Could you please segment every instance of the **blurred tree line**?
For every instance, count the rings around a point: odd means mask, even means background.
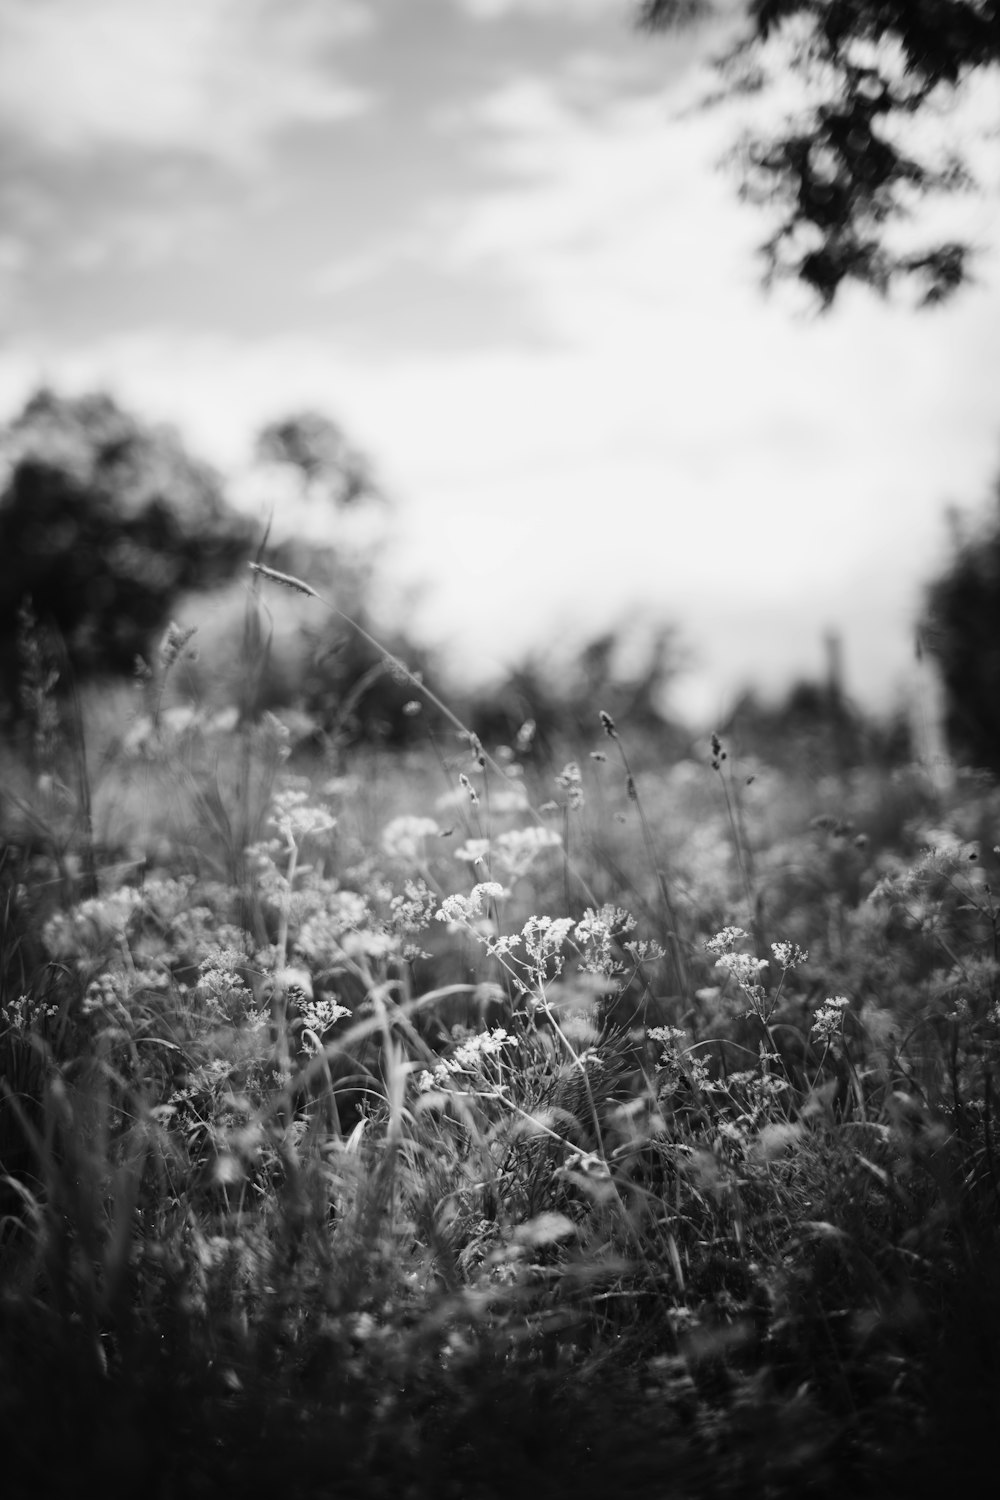
[[[229,689],[245,715],[293,706],[338,741],[378,740],[398,746],[422,737],[434,710],[411,711],[420,692],[393,664],[394,657],[456,702],[432,653],[402,632],[382,632],[372,617],[380,557],[378,538],[350,547],[336,525],[306,537],[291,528],[262,554],[269,565],[326,592],[361,631],[310,599],[296,621],[292,659],[269,651],[276,584],[261,588],[256,614],[247,563],[260,553],[261,529],[229,502],[219,474],[188,454],[172,429],[144,424],[103,394],[68,398],[43,389],[0,435],[0,721],[13,726],[22,710],[23,666],[19,644],[25,608],[59,644],[60,688],[92,679],[128,677],[149,660],[183,600],[202,594],[208,614],[227,587],[240,613],[237,628],[214,643]],[[542,754],[591,737],[602,708],[642,738],[648,733],[664,755],[686,753],[687,735],[669,712],[670,687],[684,660],[672,628],[654,629],[628,660],[626,626],[601,631],[559,664],[541,649],[513,667],[502,682],[460,703],[465,719],[487,744],[514,743],[522,724],[532,719]],[[920,638],[940,669],[946,695],[948,734],[953,751],[964,760],[1000,773],[1000,483],[994,512],[975,535],[961,539],[926,595]],[[260,462],[288,472],[307,506],[328,507],[334,518],[370,506],[388,507],[369,462],[328,417],[306,410],[267,425],[257,437]],[[798,684],[778,710],[767,710],[749,694],[732,719],[758,748],[811,740],[817,763],[855,763],[859,757],[898,758],[904,748],[899,724],[874,738],[837,686],[835,672],[825,685]],[[250,680],[240,657],[248,596],[262,669]],[[213,674],[200,664],[187,673],[188,685],[208,696]],[[361,632],[376,636],[389,657]]]
[[[182,591],[211,587],[230,575],[247,554],[251,539],[247,524],[226,505],[218,477],[210,467],[192,458],[169,429],[142,425],[103,394],[65,399],[46,389],[34,395],[0,437],[0,648],[7,703],[16,704],[18,614],[27,599],[37,617],[58,631],[76,676],[128,673],[166,623]]]
[[[993,503],[970,535],[955,529],[951,556],[938,578],[928,586],[917,646],[918,651],[927,651],[937,664],[945,694],[945,727],[949,743],[960,761],[1000,774],[1000,481],[998,477]]]
[[[15,724],[21,715],[22,627],[29,617],[46,634],[58,672],[57,693],[84,681],[127,677],[152,660],[171,618],[195,594],[214,597],[228,585],[244,612],[251,581],[246,565],[259,554],[262,528],[228,501],[222,479],[210,466],[189,455],[174,430],[142,422],[103,393],[70,398],[43,388],[0,434],[0,723]],[[264,659],[248,696],[247,679],[236,659],[243,629],[216,643],[230,687],[238,681],[240,706],[250,715],[294,702],[323,728],[333,724],[346,736],[376,732],[399,740],[409,731],[403,710],[413,687],[394,679],[381,653],[358,633],[319,609],[299,631],[294,672],[286,660],[269,662],[271,603],[261,589],[256,638]],[[331,420],[308,410],[269,424],[258,436],[258,460],[296,474],[310,504],[342,510],[381,500],[369,464]],[[370,631],[370,594],[377,558],[372,547],[342,557],[334,541],[324,545],[291,535],[262,554],[266,564],[335,593],[339,607]],[[409,641],[389,637],[383,644],[421,670],[427,657]],[[199,663],[186,674],[188,683],[211,681],[210,663]]]
[[[187,452],[174,430],[142,422],[104,393],[72,397],[41,389],[0,434],[0,725],[14,726],[23,712],[24,622],[30,618],[47,638],[56,694],[85,681],[141,676],[177,612],[200,626],[184,661],[182,688],[195,696],[238,703],[243,717],[293,706],[336,741],[377,740],[397,746],[422,736],[437,717],[427,704],[412,712],[420,691],[393,664],[393,657],[457,702],[430,650],[400,631],[384,630],[372,616],[381,559],[380,527],[351,529],[351,517],[391,508],[368,459],[327,415],[310,410],[293,412],[264,426],[255,440],[259,493],[273,500],[276,523],[282,506],[297,507],[292,521],[268,532],[230,502],[220,474]],[[619,630],[602,631],[555,671],[545,652],[527,657],[491,690],[469,694],[459,703],[466,721],[487,743],[513,742],[526,719],[535,721],[538,750],[592,733],[602,707],[642,729],[668,725],[665,696],[679,659],[670,630],[653,631],[638,662],[622,668]],[[254,586],[247,564],[255,559],[307,583],[335,603],[340,616],[265,579]]]

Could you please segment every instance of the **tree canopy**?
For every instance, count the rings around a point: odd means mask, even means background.
[[[809,104],[765,135],[748,135],[737,148],[744,197],[779,208],[779,223],[764,247],[768,277],[790,277],[808,285],[828,307],[846,281],[857,281],[884,292],[894,283],[913,282],[924,305],[944,300],[969,278],[972,246],[960,239],[929,235],[922,244],[908,243],[897,231],[914,213],[919,199],[932,192],[953,192],[975,186],[968,160],[930,143],[930,131],[917,131],[917,121],[930,122],[978,73],[1000,62],[1000,3],[996,0],[739,0],[744,23],[740,37],[719,62],[726,94],[775,91],[774,61],[808,87]],[[714,6],[711,0],[639,0],[638,22],[651,30],[664,30],[734,6]]]
[[[251,541],[248,524],[229,508],[214,470],[189,455],[172,429],[144,425],[103,394],[69,398],[42,389],[0,435],[0,664],[8,689],[17,670],[14,647],[19,612],[28,599],[38,620],[59,630],[76,674],[131,671],[137,655],[146,655],[181,591],[211,586],[231,574],[247,555]]]
[[[995,505],[971,535],[956,535],[951,558],[926,591],[917,649],[927,651],[937,662],[946,695],[946,729],[952,750],[965,762],[1000,773],[1000,479],[997,480]]]
[[[379,492],[369,460],[349,442],[338,424],[320,412],[306,408],[269,423],[259,432],[256,443],[257,456],[261,461],[289,465],[300,473],[304,484],[322,486],[336,506],[348,507],[361,500],[379,498]]]

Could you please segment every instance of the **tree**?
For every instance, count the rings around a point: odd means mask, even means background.
[[[853,280],[885,292],[896,283],[914,282],[923,304],[940,303],[968,279],[971,247],[960,240],[936,238],[912,247],[894,242],[921,197],[933,191],[950,192],[974,186],[969,164],[955,154],[916,148],[916,122],[936,120],[938,110],[963,91],[972,77],[1000,62],[1000,3],[996,0],[739,0],[746,27],[720,63],[726,95],[775,90],[767,65],[776,58],[810,91],[802,112],[766,136],[748,135],[737,148],[744,197],[779,208],[780,222],[764,247],[768,280],[778,275],[805,282],[828,307],[845,282]],[[660,31],[713,13],[712,0],[640,0],[638,24]]]
[[[322,413],[307,409],[267,424],[257,437],[257,456],[262,462],[288,464],[300,473],[304,488],[320,487],[326,490],[335,505],[348,507],[363,499],[376,498],[379,493],[369,461],[349,443],[338,425]]]
[[[998,481],[995,509],[977,535],[956,538],[952,555],[941,575],[928,586],[918,641],[918,651],[927,650],[938,664],[946,699],[945,728],[952,750],[968,763],[1000,773],[1000,485]]]
[[[181,591],[208,587],[230,575],[249,554],[249,526],[229,508],[214,470],[188,455],[173,430],[144,425],[103,394],[69,399],[41,389],[0,436],[0,574],[0,671],[10,698],[15,701],[17,621],[28,599],[36,618],[61,632],[70,664],[77,675],[131,672],[137,655],[147,655]]]

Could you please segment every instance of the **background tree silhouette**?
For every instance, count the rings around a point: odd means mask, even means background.
[[[373,614],[393,504],[377,481],[371,460],[347,438],[339,424],[318,410],[304,408],[267,423],[256,436],[255,451],[266,496],[273,483],[273,528],[265,560],[277,569],[309,582],[360,629],[314,605],[303,608],[291,665],[277,659],[263,677],[257,708],[276,707],[291,700],[311,717],[330,740],[338,744],[379,740],[400,744],[424,731],[411,707],[415,699],[414,685],[392,665],[392,658],[401,659],[412,671],[437,675],[431,654],[400,630],[386,628]],[[281,513],[282,504],[291,504],[302,527],[290,526]],[[284,471],[295,476],[291,495],[276,482]],[[384,653],[371,643],[372,635],[385,647]]]
[[[918,639],[918,651],[928,651],[940,670],[946,698],[945,728],[952,750],[965,762],[1000,774],[1000,484],[997,480],[995,505],[976,533],[963,537],[956,534],[952,556],[942,573],[928,587]]]
[[[957,239],[930,238],[923,245],[904,247],[894,241],[919,198],[933,191],[951,192],[974,186],[968,161],[928,146],[916,147],[918,116],[927,122],[980,72],[1000,62],[1000,6],[996,0],[742,0],[744,32],[720,61],[724,95],[773,91],[792,74],[808,88],[809,105],[767,135],[748,135],[736,149],[745,198],[779,208],[779,225],[763,247],[768,275],[795,278],[809,286],[828,307],[845,281],[854,280],[884,292],[894,283],[913,282],[924,304],[946,299],[969,275],[971,246]],[[713,14],[712,0],[641,0],[636,18],[641,26],[659,31]]]
[[[210,587],[231,574],[249,554],[250,528],[225,502],[219,478],[210,467],[188,455],[174,431],[141,423],[104,394],[69,398],[41,389],[0,436],[0,671],[10,704],[15,701],[17,615],[27,598],[41,624],[55,626],[63,637],[69,662],[77,676],[131,672],[136,656],[148,654],[153,638],[164,628],[181,591]]]
[[[348,441],[337,423],[317,410],[305,409],[265,425],[258,434],[256,446],[258,460],[289,465],[300,473],[304,488],[319,487],[336,506],[348,507],[362,500],[378,498],[380,494],[369,460]]]

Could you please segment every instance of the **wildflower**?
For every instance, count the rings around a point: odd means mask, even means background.
[[[742,928],[731,926],[720,930],[713,938],[706,940],[705,947],[708,952],[718,956],[730,952],[737,943],[747,938],[748,934]]]
[[[610,714],[601,709],[599,716],[601,726],[608,737],[613,739],[617,739],[617,732],[615,724]]]
[[[624,949],[634,960],[638,964],[660,962],[665,956],[665,949],[657,942],[653,940],[627,942],[623,944]]]
[[[339,1020],[352,1014],[350,1009],[336,1001],[327,999],[307,1000],[299,1007],[303,1026],[303,1034],[307,1051],[314,1054],[321,1050],[321,1039],[324,1033]]]
[[[585,970],[592,973],[608,974],[620,968],[614,961],[613,946],[616,938],[621,939],[635,928],[637,920],[625,910],[606,904],[597,911],[589,907],[575,927],[574,937],[583,950]]]
[[[403,706],[402,711],[405,716],[410,717],[418,716],[422,712],[423,706],[421,702],[417,700],[409,700]]]
[[[544,963],[546,959],[558,956],[573,927],[573,918],[553,918],[546,916],[532,916],[524,925],[522,936],[529,955],[536,963]]]
[[[515,743],[515,749],[520,754],[525,753],[530,747],[534,739],[536,731],[536,721],[529,718],[523,723],[518,732]]]
[[[580,767],[577,762],[571,761],[566,764],[561,772],[556,775],[555,779],[557,786],[566,793],[565,805],[570,810],[578,810],[584,806],[584,797]]]
[[[278,830],[288,847],[293,848],[306,838],[320,836],[336,827],[336,820],[322,807],[308,804],[309,792],[290,786],[278,791],[274,796],[272,810],[269,821]]]
[[[812,1028],[812,1035],[829,1044],[842,1029],[845,1014],[851,1003],[847,997],[837,996],[826,1000],[816,1014]]]
[[[776,942],[771,944],[772,952],[777,963],[784,970],[792,969],[808,960],[808,953],[799,948],[796,944],[785,942]]]
[[[737,953],[723,953],[716,961],[716,966],[731,975],[742,988],[748,989],[757,986],[759,973],[768,967],[768,961],[764,959],[757,959],[750,955]]]
[[[250,992],[239,970],[246,964],[246,956],[234,948],[219,946],[199,963],[199,978],[198,989],[204,999],[216,1004],[225,999],[249,1000]]]
[[[427,838],[437,836],[441,830],[434,819],[410,815],[402,815],[391,820],[383,830],[381,840],[383,851],[391,858],[410,863],[424,863],[426,858],[425,842]]]
[[[503,1048],[512,1044],[514,1040],[503,1027],[487,1032],[474,1034],[462,1042],[453,1053],[436,1064],[433,1070],[425,1070],[418,1076],[417,1087],[423,1093],[435,1087],[448,1087],[455,1076],[460,1074],[475,1075],[482,1072],[484,1059],[499,1056]]]
[[[488,839],[482,838],[478,839],[467,839],[463,845],[454,851],[456,858],[470,864],[486,863],[490,850],[490,843]]]
[[[549,849],[561,847],[562,841],[560,834],[554,830],[533,826],[522,830],[512,830],[500,835],[494,842],[494,853],[495,861],[503,871],[514,879],[523,875],[540,854]]]
[[[527,795],[523,788],[517,787],[510,788],[495,792],[491,799],[491,809],[494,814],[513,813],[525,810],[528,806]]]
[[[436,900],[435,895],[423,881],[406,881],[403,894],[393,896],[390,902],[390,911],[393,922],[401,932],[413,934],[426,927],[431,917]]]
[[[469,896],[457,894],[446,897],[442,902],[439,910],[435,915],[437,920],[464,925],[471,925],[482,913],[484,901],[490,899],[497,900],[502,899],[505,893],[503,888],[499,883],[490,881],[477,884]]]

